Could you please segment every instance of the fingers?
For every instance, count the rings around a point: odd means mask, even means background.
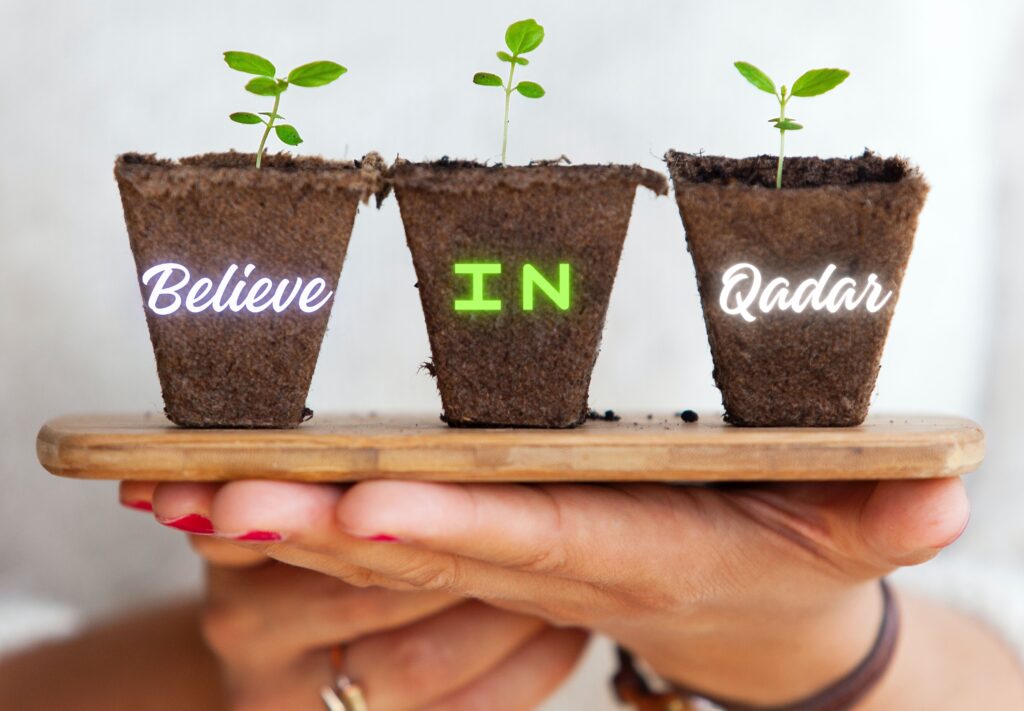
[[[550,576],[540,576],[471,560],[446,552],[429,551],[389,541],[387,537],[356,538],[339,529],[337,514],[338,502],[345,498],[340,488],[320,485],[262,481],[247,481],[230,483],[217,492],[211,511],[216,530],[242,530],[255,527],[280,533],[281,541],[259,546],[274,559],[339,577],[355,585],[376,585],[409,590],[439,590],[481,599],[531,614],[544,614],[555,609],[568,616],[557,618],[563,621],[582,622],[578,617],[584,609],[590,612],[603,609],[610,598],[600,587]]]
[[[467,711],[486,708],[495,711],[525,711],[535,708],[555,690],[572,672],[586,643],[587,635],[579,630],[548,628],[519,648],[501,664],[456,692],[423,707],[422,711]]]
[[[355,588],[333,578],[305,570],[275,564],[254,570],[213,569],[209,571],[207,600],[203,618],[204,633],[210,646],[235,669],[253,670],[260,673],[327,646],[392,629],[452,607],[460,602],[457,598],[434,592],[401,593],[373,588]]]
[[[161,524],[196,535],[213,535],[214,531],[210,517],[210,504],[220,485],[213,483],[182,483],[180,484],[158,484],[153,495],[153,505],[154,515]]]
[[[475,602],[470,602],[407,627],[356,642],[346,649],[345,671],[362,686],[372,709],[383,711],[403,711],[417,708],[449,694],[491,670],[544,629],[544,624],[537,619],[500,610]]]
[[[380,584],[383,579],[373,575],[353,561],[353,557],[344,555],[345,550],[355,542],[336,528],[334,510],[343,490],[340,486],[270,481],[239,481],[223,485],[213,500],[206,503],[217,535],[229,537],[255,547],[276,560],[327,574],[360,586]],[[303,538],[327,542],[320,546],[302,546]]]
[[[238,538],[243,532],[260,531],[268,543],[259,549],[275,559],[338,576],[354,584],[441,590],[517,605],[516,609],[537,613],[562,607],[568,621],[581,600],[599,605],[608,599],[601,586],[626,579],[637,585],[687,566],[686,551],[699,560],[698,553],[683,545],[687,537],[698,537],[705,528],[698,518],[680,532],[680,507],[691,506],[686,494],[675,495],[682,502],[674,509],[670,489],[662,486],[635,486],[626,490],[593,486],[552,487],[435,485],[404,482],[364,482],[345,490],[337,486],[266,481],[239,481],[214,490],[203,485],[160,486],[155,499],[155,512],[164,521],[188,520],[195,516],[209,517],[217,534]],[[388,545],[398,538],[413,545]]]
[[[539,486],[451,484],[419,482],[373,481],[354,485],[341,500],[337,514],[340,527],[353,535],[370,538],[393,537],[409,544],[466,557],[513,570],[557,576],[605,585],[652,575],[652,571],[689,565],[694,543],[706,544],[712,527],[685,490],[659,485],[604,486],[584,485]]]
[[[154,497],[154,513],[161,522],[176,528],[192,528],[194,523],[209,535],[246,546],[276,560],[330,575],[360,586],[392,583],[391,587],[415,589],[416,585],[400,585],[351,562],[359,557],[347,555],[348,549],[361,543],[336,529],[334,511],[343,488],[337,486],[270,481],[238,481],[219,486],[200,484],[160,484]],[[198,548],[202,553],[224,550],[218,543],[203,543]],[[362,558],[373,558],[365,553]]]
[[[532,708],[570,673],[586,637],[579,631],[549,629],[536,620],[470,602],[402,628],[358,640],[345,647],[343,672],[361,686],[369,706],[376,711],[410,711],[426,708],[435,709],[486,708],[498,711]],[[238,652],[224,657],[229,695],[234,706],[259,711],[322,707],[317,697],[318,690],[330,682],[334,674],[328,663],[325,649],[283,663],[265,660],[264,665],[246,666],[238,663]]]
[[[262,553],[223,541],[205,537],[204,533],[189,535],[190,543],[199,555],[212,565],[234,567],[248,567],[264,563],[268,559]],[[158,484],[154,482],[125,481],[120,483],[119,492],[120,503],[125,507],[144,512],[154,512],[153,502]],[[164,521],[181,522],[187,514],[178,515],[165,512],[163,517]],[[178,496],[168,497],[165,492],[164,499],[173,502]],[[212,499],[212,490],[205,492]],[[186,486],[186,490],[195,491]],[[205,507],[198,507],[205,511]]]
[[[816,483],[717,488],[653,485],[472,485],[368,480],[350,487],[263,481],[233,482],[215,490],[193,485],[166,497],[159,487],[153,503],[159,517],[205,510],[216,530],[239,538],[257,530],[267,537],[254,545],[275,559],[334,575],[354,584],[452,592],[567,624],[597,624],[625,600],[641,609],[693,607],[710,597],[741,597],[747,580],[779,577],[808,584],[826,580],[833,586],[873,579],[899,566],[924,561],[958,535],[967,517],[966,497],[958,480],[871,483]]]
[[[153,511],[152,502],[153,493],[156,487],[156,483],[150,482],[125,481],[120,483],[119,492],[119,499],[121,504],[125,507],[145,512],[149,512]]]
[[[211,483],[156,484],[151,492],[152,509],[156,518],[161,524],[188,533],[192,548],[211,565],[238,568],[242,568],[260,565],[269,560],[262,552],[249,549],[226,540],[213,538],[213,527],[210,517],[210,505],[220,485]]]
[[[751,526],[719,498],[697,487],[675,487],[659,484],[605,485],[493,485],[384,481],[358,483],[346,492],[338,507],[339,527],[368,537],[393,536],[415,547],[482,562],[494,568],[518,572],[549,581],[568,580],[585,584],[591,594],[633,599],[639,606],[658,605],[670,600],[683,604],[707,597],[723,584],[722,569],[744,566],[756,553],[758,538],[749,534]],[[543,600],[535,591],[532,600]]]
[[[587,522],[577,520],[575,514],[582,507],[587,507],[601,526],[603,509],[611,504],[617,493],[595,487],[591,490],[511,485],[470,485],[391,481],[374,481],[353,486],[339,504],[337,515],[340,526],[350,534],[371,539],[388,538],[468,557],[506,567],[569,575],[584,573],[587,562],[573,554],[576,535],[586,536],[590,528]],[[607,531],[608,540],[614,536],[614,531]]]

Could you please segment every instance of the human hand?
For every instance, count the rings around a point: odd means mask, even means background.
[[[281,541],[248,544],[279,560],[330,574],[352,583],[406,590],[431,590],[477,598],[516,612],[541,616],[555,624],[585,627],[610,634],[666,677],[714,694],[765,704],[787,702],[818,690],[851,670],[871,646],[882,613],[876,580],[900,566],[924,562],[958,537],[967,522],[968,506],[961,483],[956,479],[902,482],[785,484],[708,487],[653,485],[472,485],[386,481],[363,482],[349,487],[275,482],[237,482],[218,487],[172,484],[159,486],[155,513],[165,519],[204,511],[218,532],[273,531]]]
[[[251,711],[324,711],[318,692],[338,674],[329,664],[329,650],[343,644],[343,672],[358,683],[373,711],[478,708],[518,710],[533,708],[570,674],[587,636],[578,630],[553,628],[539,619],[456,597],[442,591],[401,592],[377,587],[354,587],[334,577],[276,562],[259,550],[213,536],[192,534],[191,543],[208,564],[206,594],[202,620],[204,636],[221,663],[229,709]],[[126,482],[121,489],[122,503],[145,511],[153,505],[154,485]],[[195,510],[184,525],[194,531],[209,528],[201,520],[205,512]],[[212,487],[197,487],[195,493],[209,494]],[[159,493],[155,508],[162,510]]]

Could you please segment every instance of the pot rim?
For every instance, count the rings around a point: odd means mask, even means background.
[[[775,168],[778,156],[765,154],[743,158],[689,153],[669,149],[663,157],[677,191],[704,189],[750,191],[763,191],[781,196],[799,191],[846,190],[871,187],[898,186],[917,184],[928,186],[920,169],[903,156],[880,157],[867,149],[861,156],[846,158],[820,158],[816,156],[794,156],[785,158],[785,168],[800,166],[810,160],[823,160],[825,172],[812,183],[785,187],[781,190],[775,189]],[[678,166],[699,163],[703,161],[714,161],[717,166],[707,166],[707,174],[696,176],[681,174]],[[855,175],[842,175],[832,169],[862,164],[867,160],[870,164]],[[742,178],[735,178],[731,172],[743,168],[746,175]],[[758,161],[765,165],[751,165]],[[839,180],[828,180],[834,176]]]
[[[116,162],[118,166],[175,170],[188,169],[205,172],[211,172],[220,170],[249,172],[256,173],[255,162],[256,153],[230,151],[210,152],[185,156],[177,158],[163,158],[154,153],[144,153],[133,151],[126,152],[117,156]],[[363,159],[339,161],[312,155],[295,155],[285,151],[275,153],[264,153],[262,170],[280,173],[321,172],[362,170],[365,162],[369,162],[380,156],[373,152],[367,154]]]
[[[649,189],[657,195],[668,195],[668,180],[663,173],[635,164],[562,164],[542,163],[527,165],[504,166],[499,164],[485,164],[468,160],[460,160],[419,162],[409,161],[398,157],[388,172],[387,180],[400,190],[405,187],[450,192],[471,192],[491,189],[498,186],[521,189],[540,184],[560,184],[568,180],[577,183],[590,183],[614,180],[624,180]]]
[[[379,196],[386,190],[384,160],[374,151],[355,161],[331,161],[318,156],[297,156],[284,152],[265,155],[262,169],[257,170],[254,165],[255,153],[230,152],[196,154],[177,159],[161,158],[155,155],[130,152],[119,155],[115,161],[114,174],[122,189],[127,185],[143,194],[154,196],[179,193],[191,189],[200,181],[205,185],[224,185],[235,189],[258,188],[315,188],[358,192],[360,201],[366,202],[372,194]]]

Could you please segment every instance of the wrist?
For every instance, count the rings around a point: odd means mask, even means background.
[[[689,625],[689,631],[659,637],[633,647],[652,669],[667,680],[715,697],[723,697],[755,706],[783,705],[814,694],[850,673],[868,654],[877,637],[883,612],[882,596],[875,581],[849,590],[821,605],[786,614],[766,606],[750,614],[734,613],[717,615],[722,620],[708,625]]]

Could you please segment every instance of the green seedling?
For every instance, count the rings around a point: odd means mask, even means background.
[[[814,69],[806,72],[795,81],[789,91],[784,84],[777,92],[774,82],[761,70],[749,63],[738,61],[733,64],[743,77],[756,88],[775,96],[779,103],[779,117],[768,120],[780,131],[780,144],[776,183],[776,188],[781,190],[786,131],[803,129],[803,125],[786,116],[786,108],[790,99],[795,96],[810,97],[821,95],[833,89],[843,82],[851,73],[845,70],[832,68]]]
[[[509,52],[502,50],[497,52],[498,60],[510,64],[507,82],[503,82],[501,78],[495,74],[484,72],[477,72],[472,79],[474,83],[483,86],[501,87],[505,94],[501,161],[503,165],[507,163],[507,150],[510,101],[513,92],[517,92],[526,98],[539,99],[545,95],[545,90],[537,83],[523,80],[517,84],[512,83],[517,65],[526,66],[530,61],[521,55],[531,52],[538,48],[544,39],[544,28],[532,19],[526,19],[512,24],[506,29],[505,42]]]
[[[245,89],[259,96],[275,97],[271,111],[257,114],[246,112],[236,112],[229,115],[230,120],[243,124],[264,124],[265,128],[256,155],[256,168],[259,169],[271,129],[275,131],[279,140],[290,146],[297,146],[303,142],[298,132],[292,124],[276,124],[277,119],[285,119],[278,112],[281,95],[292,85],[303,87],[318,87],[331,83],[347,72],[346,68],[332,61],[317,61],[300,66],[290,71],[285,79],[277,78],[275,66],[268,60],[256,54],[236,51],[228,51],[223,53],[225,61],[231,69],[256,76],[246,84]]]

